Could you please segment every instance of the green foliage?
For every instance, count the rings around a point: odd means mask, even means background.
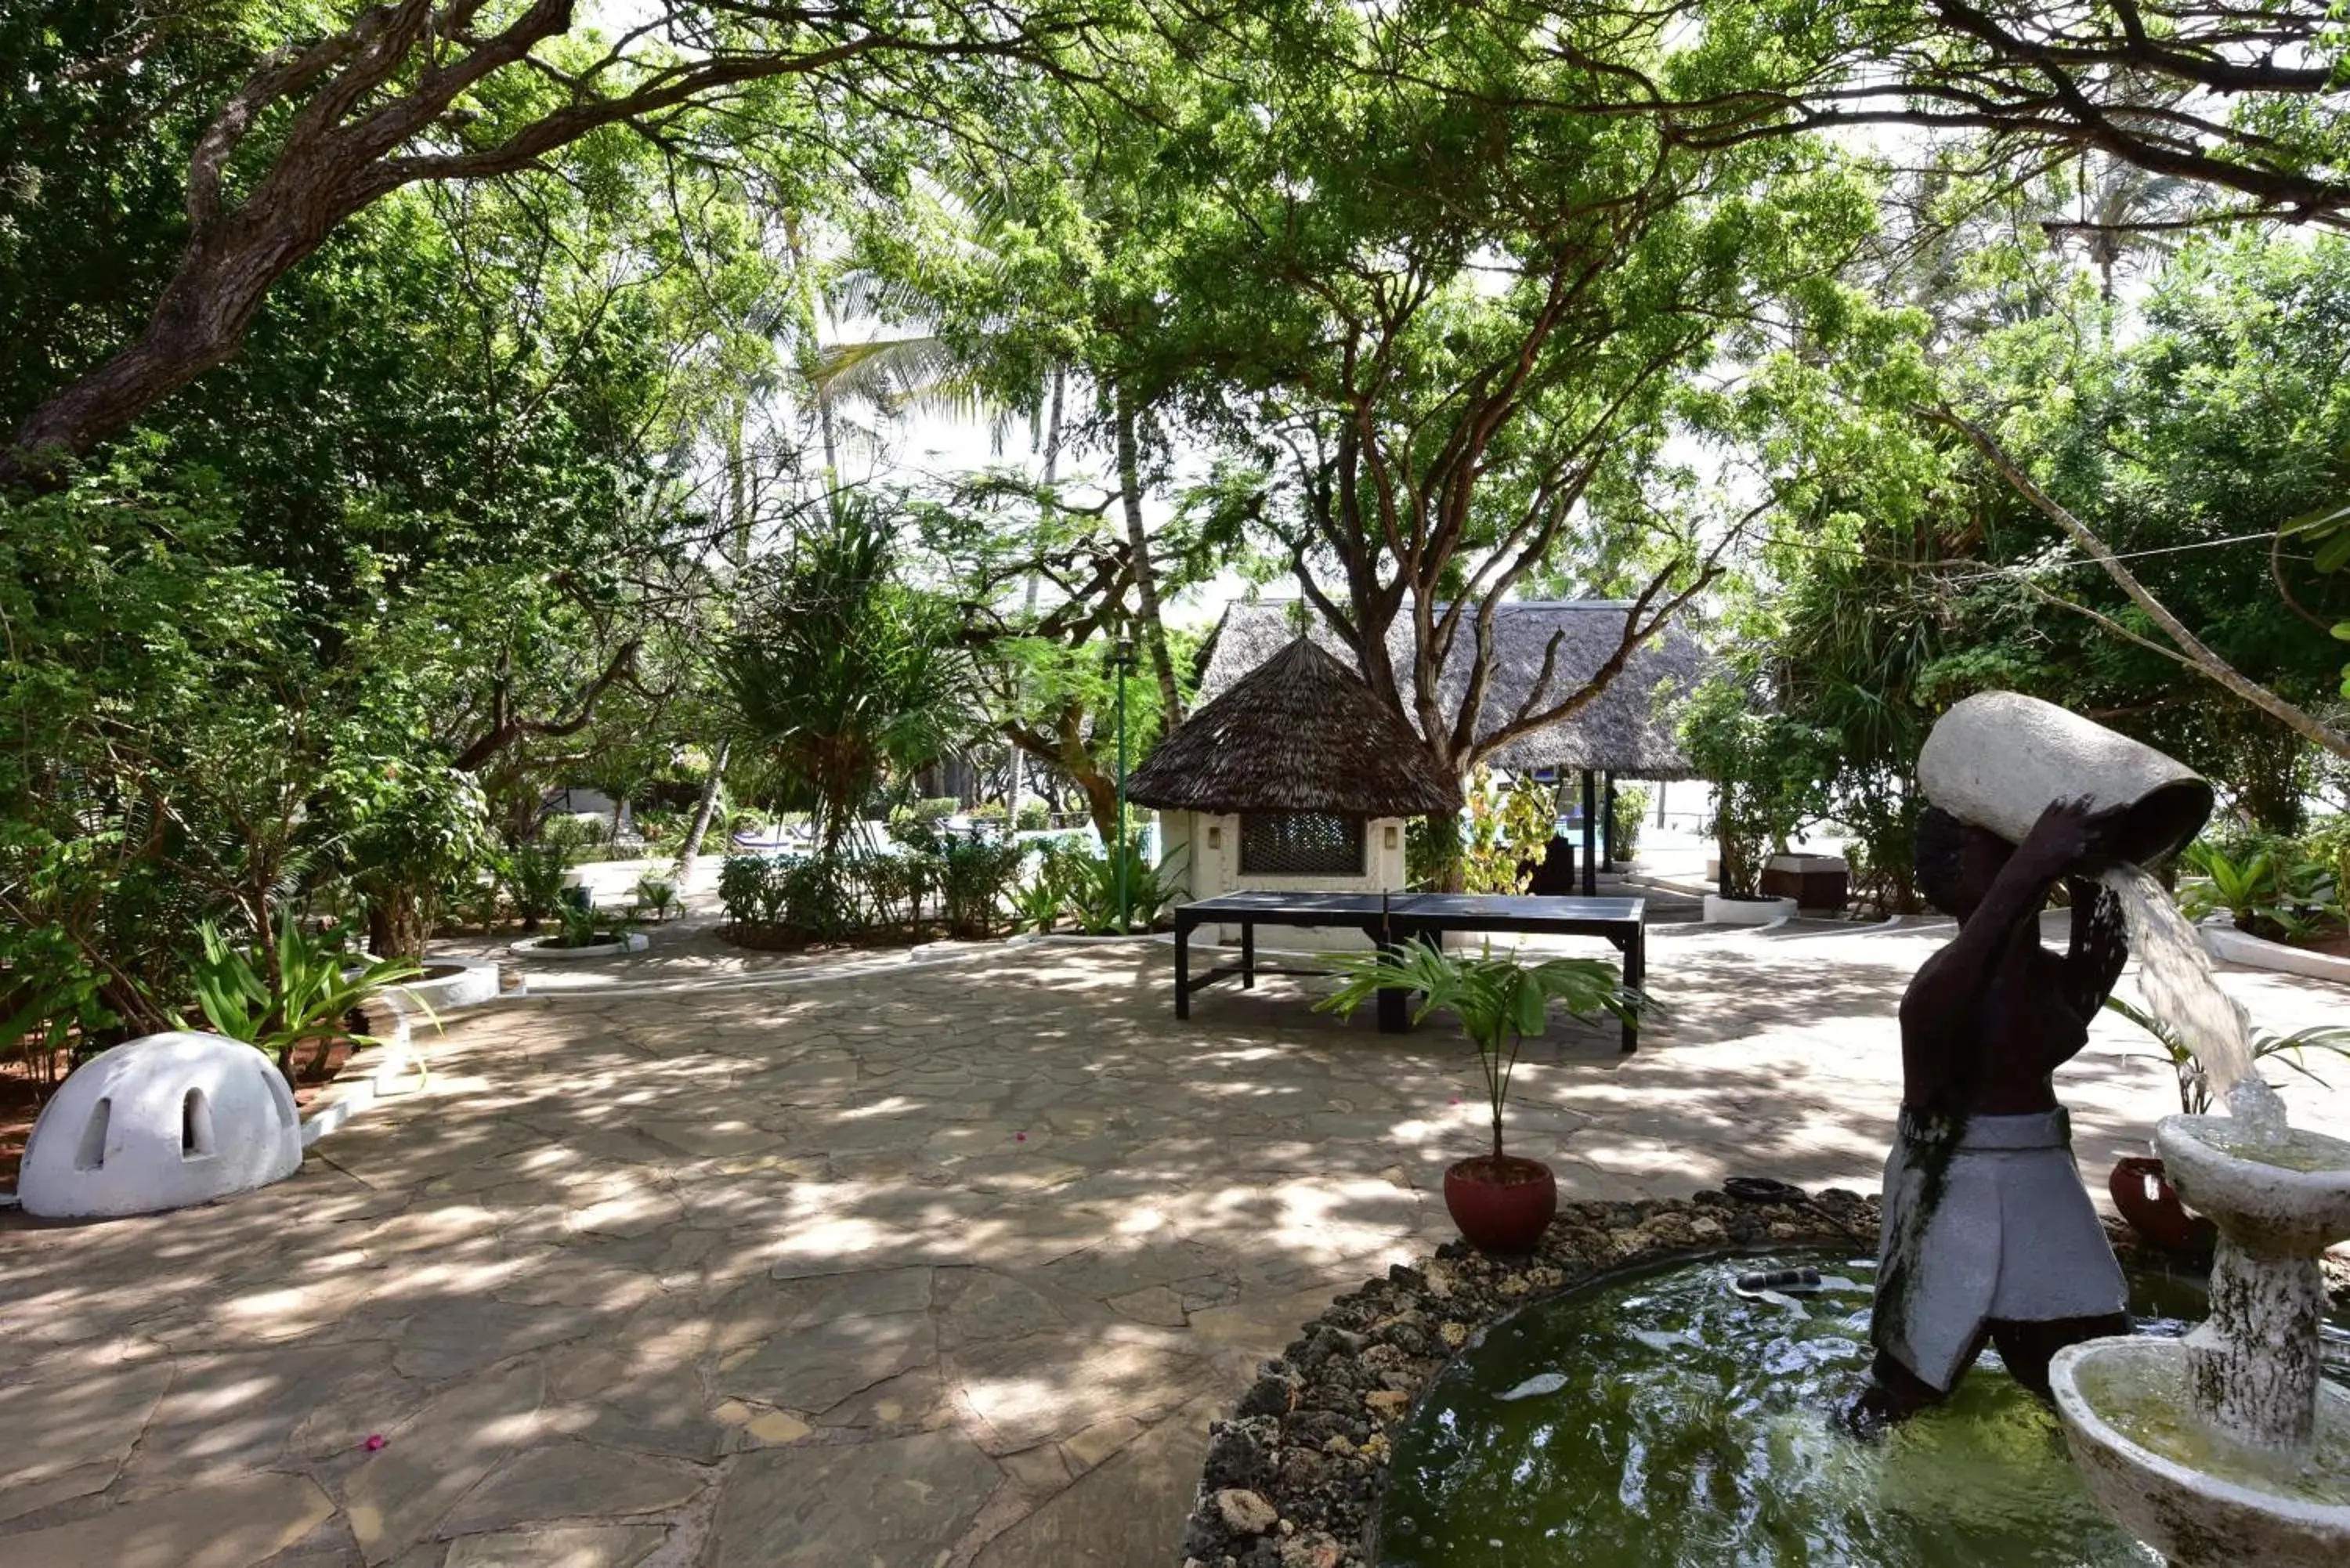
[[[104,1003],[101,979],[79,946],[63,929],[48,926],[21,926],[12,922],[0,926],[0,1052],[18,1054],[26,1079],[46,1087],[59,1081],[57,1064],[59,1053],[69,1052],[68,1069],[96,1052],[99,1035],[121,1021]]]
[[[1451,890],[1459,887],[1464,875],[1465,836],[1459,813],[1413,817],[1407,822],[1405,839],[1407,882],[1414,889]]]
[[[722,674],[742,733],[764,751],[785,781],[806,789],[819,804],[815,823],[819,857],[835,853],[856,811],[891,768],[908,772],[931,761],[972,728],[966,669],[954,654],[944,607],[903,587],[895,576],[897,552],[889,520],[873,499],[858,494],[844,498],[833,524],[801,541],[797,553],[753,588],[739,630],[722,658]]]
[[[565,877],[572,865],[570,855],[556,846],[543,842],[518,846],[505,854],[503,875],[511,906],[523,921],[525,930],[536,930],[541,921],[561,903]]]
[[[1724,898],[1755,898],[1766,857],[1825,812],[1825,783],[1835,768],[1834,739],[1796,719],[1764,711],[1748,690],[1718,676],[1700,686],[1684,709],[1681,728],[1682,746],[1699,772],[1715,784],[1716,808],[1711,826],[1720,854],[1720,889]]]
[[[1024,848],[1006,839],[992,839],[974,835],[948,835],[940,846],[940,898],[949,934],[960,938],[983,938],[999,934],[1009,896],[1017,883],[1025,855]]]
[[[1496,790],[1490,769],[1481,766],[1474,774],[1468,794],[1468,823],[1463,848],[1464,892],[1518,895],[1525,892],[1532,870],[1556,828],[1558,788],[1527,777],[1517,778],[1504,790]]]
[[[1638,846],[1650,801],[1648,791],[1638,783],[1616,786],[1613,816],[1614,834],[1610,840],[1609,857],[1618,862],[1628,862],[1637,858]]]
[[[1092,846],[1060,855],[1051,867],[1063,893],[1062,910],[1083,934],[1106,936],[1154,929],[1165,919],[1180,896],[1180,852],[1174,852],[1154,865],[1146,855],[1139,838],[1128,838],[1118,852],[1106,852]],[[1128,920],[1122,933],[1119,919],[1121,885]]]
[[[1032,797],[1021,802],[1014,824],[1015,828],[1022,832],[1043,832],[1050,827],[1049,809],[1044,800]]]
[[[2196,875],[2182,886],[2178,901],[2183,912],[2195,920],[2224,910],[2238,929],[2275,940],[2296,944],[2339,934],[2346,924],[2339,849],[2324,840],[2312,845],[2283,836],[2238,836],[2231,846],[2207,836],[2189,846],[2183,859]]]
[[[349,1028],[348,1015],[383,992],[422,974],[421,965],[402,958],[379,958],[349,951],[339,939],[306,930],[288,906],[262,941],[250,950],[234,946],[210,920],[199,925],[203,953],[191,979],[201,1016],[214,1033],[249,1044],[274,1056],[281,1073],[292,1079],[295,1051],[306,1043],[315,1045],[314,1066],[323,1075],[328,1044],[346,1040],[363,1044],[376,1041]]]
[[[635,898],[638,909],[650,911],[657,920],[666,920],[671,913],[679,907],[676,883],[669,878],[648,875],[639,878],[635,888]]]
[[[597,909],[590,900],[566,900],[557,903],[555,911],[557,921],[557,932],[546,941],[550,947],[571,949],[620,942],[628,937],[629,927],[627,919]]]
[[[1488,1094],[1494,1157],[1502,1157],[1504,1113],[1511,1080],[1525,1038],[1542,1033],[1552,1004],[1587,1023],[1606,1016],[1631,1021],[1653,1006],[1638,991],[1623,986],[1611,964],[1598,959],[1557,959],[1525,966],[1511,956],[1495,957],[1488,942],[1475,957],[1416,939],[1397,950],[1343,955],[1332,962],[1344,982],[1336,992],[1316,1003],[1317,1010],[1349,1014],[1383,988],[1419,992],[1415,1022],[1439,1010],[1453,1013],[1477,1051]]]
[[[958,798],[950,797],[924,797],[892,808],[888,817],[888,825],[892,836],[902,838],[910,829],[931,829],[962,810]]]

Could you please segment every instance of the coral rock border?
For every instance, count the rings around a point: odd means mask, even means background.
[[[1370,1568],[1394,1433],[1443,1366],[1493,1324],[1523,1307],[1627,1271],[1708,1256],[1822,1247],[1875,1253],[1882,1213],[1877,1197],[1831,1189],[1773,1200],[1746,1199],[1711,1190],[1689,1199],[1565,1203],[1535,1252],[1522,1258],[1490,1257],[1460,1241],[1446,1244],[1421,1268],[1399,1266],[1339,1298],[1275,1359],[1264,1363],[1231,1419],[1212,1423],[1203,1473],[1181,1544],[1183,1568]],[[2160,1267],[2168,1262],[2111,1221],[2107,1232],[2126,1264]],[[2350,1303],[2350,1264],[2329,1256],[2326,1280],[2337,1304]]]

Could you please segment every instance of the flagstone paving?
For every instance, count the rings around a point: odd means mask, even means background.
[[[91,1228],[0,1228],[0,1564],[449,1568],[1131,1568],[1171,1564],[1210,1420],[1302,1321],[1354,1282],[1447,1240],[1440,1172],[1482,1140],[1474,1064],[1448,1027],[1398,1039],[1306,1011],[1311,981],[1204,992],[1187,1025],[1170,1018],[1164,946],[1027,946],[870,963],[846,980],[808,969],[730,988],[576,990],[451,1020],[425,1088],[384,1101],[317,1146],[296,1179],[214,1207]],[[1607,1032],[1558,1028],[1520,1071],[1511,1143],[1554,1163],[1573,1197],[1684,1193],[1739,1172],[1872,1185],[1898,1087],[1891,1008],[1936,933],[1731,935],[1659,929],[1650,974],[1671,1013],[1625,1059]],[[2115,1023],[2065,1075],[2085,1168],[2099,1171],[2173,1104],[2168,1075]],[[2318,983],[2239,973],[2228,981],[2281,1030],[2337,1015],[2350,994]],[[2293,1080],[2286,1092],[2303,1120],[2341,1125],[2345,1096]]]

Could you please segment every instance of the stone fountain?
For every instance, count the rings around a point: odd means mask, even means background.
[[[2244,1012],[2219,989],[2201,941],[2154,878],[2141,869],[2191,837],[2211,805],[2209,786],[2174,761],[2057,707],[2013,693],[1994,691],[1958,703],[1929,735],[1918,771],[1926,794],[1947,810],[2015,841],[2051,799],[2082,798],[2122,813],[2110,842],[2123,860],[2103,877],[2121,902],[2147,1005],[2188,1043],[2227,1116],[2171,1116],[2158,1123],[2155,1144],[2174,1189],[2220,1229],[2208,1320],[2182,1341],[2124,1335],[2090,1339],[2056,1352],[2048,1376],[2073,1456],[2099,1504],[2125,1528],[2179,1568],[2340,1568],[2350,1560],[2350,1394],[2321,1379],[2321,1323],[2327,1303],[2319,1255],[2350,1235],[2350,1142],[2289,1127],[2281,1100],[2255,1074]]]
[[[2061,1351],[2051,1366],[2052,1385],[2072,1453],[2101,1505],[2126,1529],[2181,1568],[2222,1564],[2335,1568],[2350,1559],[2350,1395],[2320,1378],[2320,1324],[2326,1299],[2318,1257],[2330,1243],[2350,1238],[2350,1142],[2285,1127],[2269,1089],[2249,1077],[2228,1096],[2230,1116],[2167,1116],[2154,1141],[2174,1187],[2220,1230],[2207,1321],[2182,1342],[2112,1336]]]

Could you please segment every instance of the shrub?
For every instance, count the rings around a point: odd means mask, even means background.
[[[1032,798],[1021,802],[1014,824],[1017,830],[1026,832],[1038,832],[1047,830],[1050,826],[1050,815],[1045,801]]]
[[[1022,846],[1007,841],[954,835],[941,845],[940,889],[950,935],[979,939],[994,935],[1000,926],[1006,898],[1015,885],[1026,853]]]
[[[1649,793],[1639,784],[1624,784],[1616,788],[1613,818],[1615,831],[1610,840],[1609,857],[1619,862],[1635,859],[1645,815],[1650,804]]]
[[[835,940],[852,934],[863,924],[855,889],[844,860],[787,855],[764,856],[731,856],[722,867],[718,895],[731,920],[740,925],[787,931],[805,940]]]
[[[1005,824],[1010,820],[1009,808],[1000,802],[986,802],[973,806],[966,815],[974,823]]]
[[[677,887],[672,880],[650,874],[640,877],[636,885],[635,895],[639,908],[651,911],[657,919],[667,919],[670,911],[677,906]]]
[[[602,841],[603,826],[599,819],[558,813],[546,817],[538,828],[537,842],[547,849],[576,859],[580,853]]]
[[[526,930],[534,930],[560,900],[564,877],[570,866],[570,857],[558,847],[543,844],[520,846],[508,853],[503,872],[509,900]]]
[[[1118,934],[1119,857],[1083,850],[1064,856],[1056,871],[1066,878],[1066,910],[1086,934]],[[1137,840],[1123,846],[1124,888],[1130,929],[1149,929],[1157,925],[1180,895],[1172,875],[1178,857],[1173,854],[1154,867],[1149,862]]]

